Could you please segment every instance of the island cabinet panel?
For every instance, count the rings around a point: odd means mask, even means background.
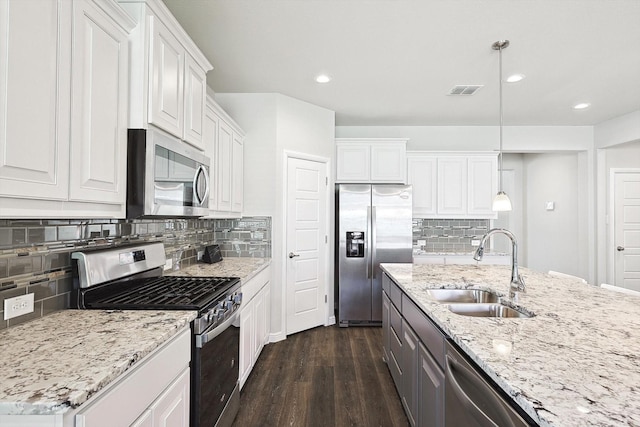
[[[429,426],[444,426],[444,413],[445,409],[444,402],[444,391],[445,375],[442,369],[422,343],[420,343],[418,361],[419,365],[418,380],[418,394],[421,398],[418,405],[418,417],[420,425]]]
[[[446,346],[446,338],[438,328],[396,284],[385,273],[383,277],[383,340],[385,359],[399,394],[410,424],[414,426],[444,427],[444,369]],[[396,295],[395,299],[389,296]]]
[[[414,331],[410,328],[407,322],[403,320],[403,335],[402,358],[402,367],[403,371],[402,380],[402,395],[401,400],[411,426],[417,426],[417,416],[419,404],[418,399],[418,391],[419,345],[418,338]]]

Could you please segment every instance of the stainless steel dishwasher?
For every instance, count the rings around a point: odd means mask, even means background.
[[[527,421],[513,408],[500,395],[460,353],[451,343],[447,342],[445,386],[445,427],[516,427],[538,425],[531,421]]]

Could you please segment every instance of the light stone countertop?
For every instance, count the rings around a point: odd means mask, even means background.
[[[80,405],[177,333],[198,315],[195,311],[101,310],[65,310],[1,331],[0,336],[0,415],[25,414],[58,414]],[[271,258],[226,258],[221,262],[213,264],[199,264],[177,271],[167,271],[164,275],[238,277],[247,282],[270,264]]]
[[[242,258],[225,258],[221,261],[213,264],[199,263],[180,270],[165,271],[164,275],[181,276],[204,277],[239,277],[243,283],[251,279],[271,263],[271,258],[251,258],[246,257]]]
[[[61,414],[80,405],[188,325],[197,315],[197,311],[176,311],[65,310],[4,330],[0,334],[0,415],[12,415]]]
[[[510,266],[382,264],[383,268],[421,309],[541,426],[640,426],[640,297],[613,292],[565,278],[558,278],[524,268],[520,271],[526,283],[526,293],[520,295],[518,304],[510,303],[534,313],[534,317],[526,319],[469,317],[451,313],[445,304],[437,303],[426,291],[430,288],[464,288],[491,289],[502,295],[507,294],[510,277]]]

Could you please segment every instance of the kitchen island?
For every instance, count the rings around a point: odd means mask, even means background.
[[[533,314],[532,318],[480,318],[453,314],[447,306],[434,300],[427,289],[441,288],[484,289],[506,296],[510,279],[510,267],[504,266],[382,264],[382,268],[410,299],[523,410],[541,426],[640,426],[640,369],[640,298],[609,291],[570,279],[559,278],[521,268],[527,288],[526,293],[520,294],[517,303],[503,297],[506,304]]]

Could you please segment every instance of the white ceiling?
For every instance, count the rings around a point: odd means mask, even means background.
[[[511,44],[503,53],[503,74],[522,73],[527,77],[521,83],[504,85],[504,125],[591,125],[640,109],[640,0],[163,0],[214,66],[208,77],[208,84],[215,92],[277,92],[336,111],[336,125],[495,125],[499,122],[498,52],[491,49],[492,42],[507,38]],[[446,96],[455,84],[485,84],[474,96],[462,97]],[[328,73],[334,80],[322,86],[313,79],[320,73]],[[593,104],[585,111],[573,111],[571,106],[580,100]]]

